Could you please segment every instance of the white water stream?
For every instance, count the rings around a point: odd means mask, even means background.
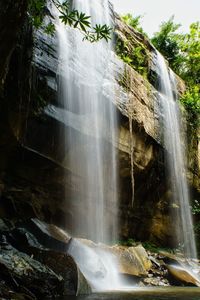
[[[117,138],[117,127],[116,108],[112,102],[115,96],[113,81],[114,73],[112,62],[113,50],[112,40],[107,43],[105,40],[95,43],[83,41],[83,35],[77,30],[64,25],[58,21],[57,30],[59,45],[59,60],[60,64],[58,74],[60,75],[59,92],[60,108],[55,110],[66,127],[64,140],[65,146],[65,165],[71,173],[71,193],[67,192],[73,216],[73,222],[72,236],[84,238],[97,242],[109,244],[116,241],[118,228],[117,219],[118,210],[117,171],[117,159],[114,145]],[[75,259],[82,271],[94,290],[105,290],[118,288],[120,284],[118,277],[117,265],[112,256],[104,251],[93,248],[76,241],[76,247],[70,247],[69,252]],[[92,25],[99,24],[106,24],[113,27],[110,5],[107,0],[72,0],[72,7],[91,16]]]
[[[61,104],[71,118],[74,119],[74,124],[79,123],[83,128],[87,128],[83,135],[75,128],[68,128],[65,136],[66,164],[69,170],[80,177],[80,183],[73,182],[75,192],[78,191],[81,197],[77,203],[75,198],[73,205],[75,209],[74,229],[73,234],[77,236],[83,235],[83,237],[99,242],[109,243],[116,240],[117,224],[117,163],[115,149],[111,143],[116,137],[116,112],[111,100],[114,96],[114,89],[112,83],[109,78],[112,73],[111,55],[113,55],[112,50],[112,40],[108,44],[105,40],[97,43],[91,43],[83,40],[83,35],[77,30],[65,26],[59,22],[57,29],[59,40],[59,54],[60,68],[59,72],[62,78],[60,82],[60,98]],[[73,7],[91,17],[92,24],[105,24],[113,26],[108,0],[95,1],[85,0],[74,0],[72,3]]]
[[[176,101],[176,82],[174,74],[169,72],[165,61],[161,54],[157,52],[157,72],[159,76],[159,91],[161,110],[163,118],[164,140],[166,150],[166,162],[170,185],[172,189],[172,199],[173,203],[177,208],[177,212],[175,216],[174,224],[177,224],[176,233],[177,247],[179,243],[183,248],[185,256],[189,258],[197,258],[195,239],[194,235],[193,224],[190,206],[189,192],[186,178],[186,174],[185,161],[186,163],[185,147],[181,131],[182,125],[181,125],[179,105]]]

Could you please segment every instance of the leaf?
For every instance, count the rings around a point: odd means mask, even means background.
[[[46,34],[53,35],[55,32],[55,25],[54,24],[50,22],[45,28],[45,30],[44,30]]]

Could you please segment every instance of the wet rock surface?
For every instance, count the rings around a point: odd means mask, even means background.
[[[81,270],[86,270],[88,276],[101,280],[106,276],[106,267],[101,259],[101,255],[106,252],[111,254],[117,258],[118,264],[118,269],[122,283],[129,286],[147,287],[188,286],[199,286],[199,261],[187,261],[180,253],[176,255],[166,252],[161,252],[155,253],[151,251],[147,250],[140,244],[129,247],[127,246],[109,246],[101,244],[96,244],[91,241],[82,239],[71,239],[68,234],[58,227],[52,224],[48,224],[36,219],[31,219],[25,223],[21,222],[16,224],[4,219],[0,219],[0,296],[4,299],[44,299],[48,297],[91,294],[91,288]],[[95,250],[92,252],[88,251],[88,248]],[[73,254],[76,260],[70,255],[67,253]],[[94,253],[98,254],[94,258]],[[54,245],[52,249],[50,245]]]
[[[176,255],[168,252],[161,252],[159,253],[149,253],[149,258],[152,262],[152,266],[148,273],[147,278],[143,279],[144,286],[199,286],[200,272],[200,266],[199,261],[189,260],[185,258],[179,251]]]
[[[8,71],[9,63],[13,51],[14,51],[16,44],[18,35],[20,31],[22,25],[23,25],[26,14],[28,0],[19,0],[15,1],[15,5],[14,6],[12,0],[2,0],[0,4],[0,45],[1,43],[0,52],[0,92],[3,87],[6,76]]]
[[[42,297],[54,295],[58,295],[60,291],[63,278],[57,275],[50,269],[36,260],[25,254],[8,245],[4,245],[1,250],[0,259],[1,279],[7,281],[12,288],[22,292],[26,290],[31,292],[28,294]]]
[[[104,252],[109,253],[116,258],[117,268],[120,275],[121,281],[126,286],[151,287],[160,286],[158,287],[177,286],[199,286],[200,265],[198,260],[187,260],[179,250],[176,254],[164,251],[160,251],[157,253],[146,250],[140,243],[129,247],[116,245],[111,247],[103,244],[96,244],[90,240],[82,239],[70,239],[70,250],[74,255],[75,259],[80,267],[86,270],[90,277],[96,278],[94,277],[104,278],[106,270],[103,258],[101,261],[101,256]],[[91,254],[88,248],[94,250],[97,255],[94,259],[94,253]]]
[[[119,262],[119,267],[120,273],[125,274],[140,276],[144,276],[147,275],[147,274],[150,269],[152,264],[148,257],[147,253],[144,248],[140,245],[133,247],[124,247],[116,246],[111,249],[111,250],[116,256]]]
[[[51,297],[67,295],[89,294],[91,290],[87,282],[71,256],[66,253],[67,245],[69,238],[61,229],[51,224],[44,223],[36,219],[32,220],[23,224],[17,225],[13,228],[13,225],[9,230],[9,222],[1,219],[0,224],[0,287],[0,296],[6,299],[42,299],[46,297]],[[47,237],[46,242],[44,237]]]
[[[135,246],[129,247],[117,245],[111,246],[103,244],[96,244],[91,241],[83,239],[70,239],[70,248],[72,252],[76,253],[79,260],[84,257],[89,260],[88,255],[87,248],[92,249],[100,253],[99,258],[97,256],[97,262],[93,268],[91,266],[91,272],[94,272],[95,277],[95,272],[104,275],[104,267],[101,261],[101,251],[105,251],[106,253],[110,253],[112,257],[116,258],[116,261],[119,273],[122,275],[139,276],[146,276],[148,272],[151,268],[152,264],[144,247],[140,244]],[[97,270],[95,270],[95,266],[99,266]]]
[[[174,281],[178,281],[180,283],[184,283],[182,284],[189,285],[200,286],[200,278],[198,278],[198,275],[194,273],[193,269],[188,265],[183,266],[185,265],[175,264],[177,265],[166,265],[170,275],[174,278]]]

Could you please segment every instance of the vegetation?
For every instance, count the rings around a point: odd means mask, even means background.
[[[183,60],[182,58],[182,63],[180,75],[190,86],[193,85],[199,85],[200,83],[200,22],[195,22],[197,23],[192,23],[190,26],[190,32],[187,34],[183,35],[182,39],[180,39],[180,51],[182,54]]]
[[[123,240],[117,241],[117,245],[118,244],[122,246],[125,246],[130,247],[138,245],[137,244],[137,243],[134,239],[130,238],[127,240]]]
[[[186,93],[181,97],[180,101],[185,107],[188,113],[188,120],[190,125],[194,128],[196,128],[199,122],[200,104],[200,80],[199,82],[200,74],[200,26],[199,22],[191,24],[189,33],[185,34],[176,33],[180,26],[180,24],[175,24],[173,16],[166,22],[162,23],[160,27],[160,31],[155,34],[151,41],[154,45],[165,57],[169,62],[170,67],[182,78],[185,80],[187,87]]]
[[[147,78],[148,68],[148,55],[145,47],[142,43],[138,44],[135,43],[131,36],[126,36],[127,40],[125,41],[119,38],[120,37],[117,38],[116,47],[116,52],[119,57],[126,63],[130,65],[132,67],[139,73],[143,76]],[[122,20],[128,25],[132,27],[147,37],[146,33],[143,30],[140,24],[140,23],[142,16],[138,16],[134,17],[130,14],[125,14],[127,15],[122,16]]]
[[[168,61],[170,65],[170,66],[176,73],[178,69],[179,71],[179,65],[182,61],[182,57],[180,53],[180,48],[179,43],[181,36],[180,34],[176,33],[176,31],[180,28],[181,24],[175,24],[174,21],[174,17],[172,16],[167,22],[163,22],[160,27],[160,30],[154,34],[153,39],[152,37],[151,41],[155,47],[159,50]]]
[[[148,56],[147,56],[145,47],[142,44],[137,46],[133,47],[129,45],[129,41],[123,41],[118,38],[117,40],[116,47],[116,52],[119,57],[126,63],[133,67],[136,71],[145,77],[147,77],[147,73],[148,69],[147,67],[148,63]]]
[[[167,21],[162,23],[158,32],[156,32],[151,40],[153,44],[163,55],[168,61],[171,68],[185,81],[187,88],[186,92],[180,99],[181,103],[183,104],[187,111],[188,124],[190,125],[194,133],[199,123],[200,105],[200,38],[200,26],[199,22],[191,24],[189,33],[185,34],[177,32],[181,25],[174,22],[174,15]],[[118,40],[117,47],[117,53],[123,61],[129,64],[141,74],[146,77],[147,73],[147,57],[145,50],[142,46],[136,46],[130,50],[124,42]],[[147,37],[141,26],[141,16],[137,16],[135,17],[130,14],[127,14],[121,18],[125,23],[139,31]]]
[[[42,26],[44,14],[45,4],[45,0],[29,0],[28,3],[28,10],[30,19],[32,24],[35,28],[40,28],[38,27]]]
[[[190,32],[186,34],[181,34],[177,32],[181,25],[174,23],[174,17],[171,17],[168,21],[161,24],[159,33],[158,31],[151,40],[154,45],[164,56],[169,62],[171,68],[188,83],[197,84],[199,83],[200,69],[200,26],[199,22],[191,24],[190,28]]]
[[[197,22],[190,25],[190,32],[182,37],[179,44],[180,46],[180,52],[182,56],[182,60],[180,72],[177,73],[185,80],[187,85],[187,89],[186,94],[182,96],[180,100],[185,107],[188,113],[188,120],[190,124],[195,130],[199,124],[200,108],[200,26],[199,22]]]
[[[198,85],[191,85],[186,91],[184,95],[180,98],[181,103],[183,104],[186,109],[188,114],[187,116],[188,122],[191,127],[191,128],[195,130],[198,127],[200,114],[200,86]]]
[[[86,14],[75,9],[71,9],[69,0],[65,1],[61,4],[58,0],[51,0],[54,5],[55,5],[59,12],[59,17],[64,24],[77,29],[83,34],[83,40],[87,40],[91,42],[96,42],[103,39],[107,41],[111,38],[111,34],[112,28],[105,24],[101,25],[97,23],[93,28],[90,21],[91,17],[86,15]],[[29,11],[32,24],[37,28],[38,28],[44,25],[43,22],[45,7],[46,0],[29,0]],[[45,32],[48,34],[54,34],[55,30],[55,25],[51,22],[45,26]]]
[[[141,21],[142,17],[143,16],[139,15],[135,17],[132,15],[128,13],[129,14],[127,14],[123,16],[122,15],[122,20],[128,25],[132,27],[136,30],[141,33],[145,36],[148,37],[147,34],[146,34],[141,26]]]
[[[167,247],[161,247],[157,245],[152,242],[140,242],[135,240],[135,239],[130,238],[126,240],[123,240],[117,241],[117,245],[118,244],[122,246],[131,247],[136,247],[136,246],[141,244],[146,250],[151,252],[158,253],[161,251],[165,251],[171,253],[176,253],[178,249],[171,248]]]
[[[194,230],[196,238],[197,246],[197,248],[200,256],[200,203],[196,198],[193,202],[192,207],[192,213],[194,217],[195,221]]]

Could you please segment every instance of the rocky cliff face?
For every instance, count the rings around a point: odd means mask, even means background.
[[[0,92],[2,88],[8,71],[9,61],[17,42],[17,38],[21,27],[24,21],[27,8],[27,0],[17,1],[13,4],[13,1],[7,0],[3,0],[0,4],[0,45],[1,43],[0,52]]]
[[[69,122],[65,124],[57,119],[45,109],[49,104],[56,109],[57,105],[58,75],[57,36],[49,37],[41,30],[37,31],[32,39],[32,29],[25,23],[10,60],[7,76],[4,86],[4,91],[0,103],[0,195],[1,199],[0,210],[1,216],[15,220],[33,217],[37,217],[48,222],[54,223],[70,230],[75,216],[70,204],[69,195],[79,195],[78,185],[82,182],[73,169],[69,169],[65,164],[66,154],[60,140],[67,127],[74,126]],[[128,47],[143,44],[148,54],[148,80],[143,77],[132,68],[124,63],[116,56],[113,62],[116,66],[116,73],[121,91],[116,97],[119,119],[119,137],[115,144],[118,150],[120,182],[120,214],[121,230],[120,234],[122,238],[135,238],[141,240],[150,240],[163,245],[169,245],[173,240],[173,230],[170,215],[170,191],[166,185],[161,132],[159,124],[159,112],[156,91],[152,84],[154,83],[153,76],[155,72],[153,65],[154,49],[145,38],[123,23],[115,15],[116,23],[116,35],[122,40],[132,37]],[[198,181],[200,174],[198,169],[193,170],[191,161],[189,178],[195,192],[199,195],[200,189]],[[134,203],[132,204],[132,181],[131,170],[134,175]],[[75,126],[74,134],[86,134],[83,130]],[[183,83],[178,79],[180,93],[184,88]],[[72,121],[78,123],[78,118]],[[47,19],[52,17],[48,14]],[[0,66],[1,72],[4,67]]]

